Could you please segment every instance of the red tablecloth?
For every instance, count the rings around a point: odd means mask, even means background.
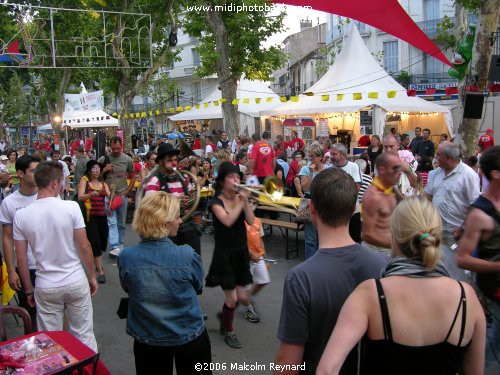
[[[44,333],[57,343],[63,347],[66,351],[79,360],[83,360],[94,355],[94,351],[85,345],[67,331],[40,331],[3,342],[2,345],[26,339],[37,334]],[[106,367],[100,359],[97,366],[96,374],[101,375],[111,375],[111,372]],[[92,364],[85,366],[84,374],[92,374],[93,366]]]

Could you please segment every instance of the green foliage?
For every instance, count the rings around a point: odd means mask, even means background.
[[[456,4],[460,5],[466,9],[470,11],[477,11],[482,5],[482,3],[486,0],[455,0],[455,6]]]
[[[330,66],[334,63],[336,57],[342,48],[342,43],[337,43],[339,44],[335,44],[328,46],[322,46],[318,49],[317,58],[316,68],[316,72],[318,76],[325,74],[328,70]],[[332,57],[329,62],[328,56]]]
[[[230,60],[229,69],[234,80],[239,79],[243,73],[250,80],[270,80],[272,72],[286,63],[286,56],[276,45],[268,48],[263,47],[261,43],[274,34],[283,30],[284,13],[274,16],[270,16],[267,11],[242,11],[238,12],[234,11],[222,11],[223,20],[227,30],[228,44]],[[202,63],[197,70],[197,74],[202,77],[213,75],[216,71],[216,66],[219,56],[215,49],[215,41],[214,32],[208,24],[203,11],[186,11],[182,26],[188,34],[197,38],[201,43],[197,48]],[[244,0],[234,1],[214,0],[208,1],[194,0],[189,2],[189,5],[211,5],[213,10],[215,6],[226,4],[226,10],[231,4],[243,6],[265,6],[268,2],[264,0]]]
[[[445,46],[446,49],[451,49],[455,47],[457,43],[457,37],[451,33],[455,25],[451,17],[445,15],[443,21],[437,24],[437,35],[436,39]]]
[[[3,110],[5,123],[14,126],[25,126],[28,122],[26,97],[21,90],[23,84],[18,75],[14,73],[8,82],[8,91],[4,85],[0,90],[0,94],[4,99],[4,106]]]
[[[411,76],[407,71],[401,70],[403,71],[399,71],[398,74],[393,78],[404,87],[407,88],[411,82]]]

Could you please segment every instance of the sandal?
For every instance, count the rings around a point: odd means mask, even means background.
[[[97,281],[99,284],[103,284],[107,281],[106,280],[105,274],[99,274],[101,275],[97,275]]]

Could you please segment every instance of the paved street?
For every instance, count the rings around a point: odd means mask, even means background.
[[[273,360],[279,344],[276,335],[279,318],[282,297],[283,283],[287,271],[296,264],[298,260],[286,261],[285,256],[284,241],[276,228],[272,236],[266,235],[265,242],[268,258],[277,259],[278,263],[272,266],[270,271],[272,280],[271,284],[263,290],[257,298],[257,307],[262,316],[261,322],[254,325],[243,318],[241,308],[235,316],[235,329],[244,347],[238,350],[229,348],[218,331],[218,324],[215,314],[221,309],[223,301],[223,294],[220,288],[206,288],[200,298],[202,308],[208,316],[207,327],[212,343],[213,363],[227,363],[227,371],[214,371],[214,374],[225,374],[246,373],[242,371],[229,371],[230,363],[252,363],[265,364],[265,368],[269,370],[269,364]],[[125,333],[125,320],[121,320],[117,317],[116,312],[120,298],[126,296],[119,284],[116,262],[110,259],[105,255],[104,266],[108,282],[101,286],[94,300],[94,327],[102,359],[113,374],[134,374],[133,339]],[[212,257],[213,249],[213,235],[204,234],[202,238],[202,253],[204,266],[207,272]],[[126,244],[133,244],[138,241],[138,237],[128,224]],[[246,371],[251,374],[268,373],[270,371]],[[303,242],[299,241],[299,247],[303,249]]]

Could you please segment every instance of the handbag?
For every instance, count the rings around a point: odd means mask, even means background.
[[[122,319],[126,319],[128,315],[128,309],[129,297],[124,297],[120,299],[120,301],[118,309],[116,312],[119,318]]]
[[[122,196],[120,195],[113,197],[112,202],[111,200],[110,206],[109,206],[111,210],[115,210],[118,208],[122,205],[124,201]]]
[[[309,203],[310,205],[310,199],[306,198],[301,198],[297,210],[297,219],[300,221],[311,221],[311,213]]]

